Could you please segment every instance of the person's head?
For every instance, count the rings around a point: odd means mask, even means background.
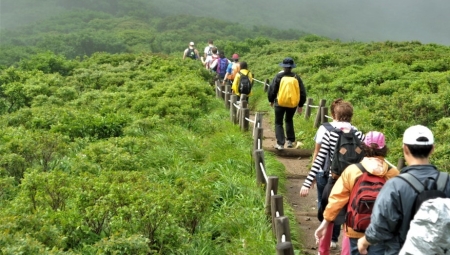
[[[211,51],[213,54],[217,54],[218,50],[217,47],[213,47],[211,50]]]
[[[225,58],[225,55],[223,51],[222,50],[219,54],[219,58]]]
[[[195,45],[194,42],[190,42],[189,45],[189,47],[194,48]]]
[[[212,45],[213,44],[213,40],[211,39],[210,39],[207,41],[209,42],[207,43]]]
[[[235,62],[239,62],[239,55],[236,53],[235,52],[232,56],[232,61]]]
[[[282,61],[284,62],[279,63],[279,66],[283,67],[284,71],[287,72],[291,72],[292,68],[295,68],[296,66],[293,59],[291,57],[287,57]]]
[[[331,112],[333,119],[342,122],[351,122],[353,114],[353,107],[351,103],[339,98],[339,99],[334,100],[331,105]]]
[[[383,133],[376,131],[371,131],[366,134],[365,139],[363,145],[364,153],[365,151],[365,156],[370,157],[375,157],[377,156],[386,157],[388,150],[388,149],[385,142],[385,137]]]
[[[248,67],[247,62],[244,61],[239,63],[240,69],[248,69]]]
[[[409,156],[419,159],[427,159],[431,154],[434,148],[434,137],[432,131],[426,127],[421,125],[412,126],[405,130],[403,137],[403,149],[405,156],[405,160]]]

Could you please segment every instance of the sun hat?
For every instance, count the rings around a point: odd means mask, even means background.
[[[371,131],[366,134],[364,142],[367,146],[371,147],[373,143],[377,145],[377,149],[381,149],[385,147],[385,137],[383,133],[376,131]]]
[[[284,67],[295,68],[296,66],[293,59],[289,57],[286,57],[283,61],[283,62],[279,64],[279,66]]]
[[[432,131],[428,128],[422,125],[416,125],[410,127],[405,130],[403,137],[403,143],[409,145],[433,145],[434,143],[434,137]]]
[[[190,42],[189,44],[190,46],[194,46],[194,42]]]
[[[239,59],[239,55],[235,53],[235,54],[232,55],[232,59]]]

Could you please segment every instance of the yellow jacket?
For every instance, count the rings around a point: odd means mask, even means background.
[[[331,222],[336,218],[342,208],[347,205],[352,190],[357,178],[362,175],[362,172],[354,163],[345,169],[334,185],[328,200],[328,204],[324,212],[324,219]],[[396,176],[400,173],[397,168],[389,168],[383,157],[366,157],[360,162],[369,173],[378,176],[383,177],[387,180]],[[351,238],[359,238],[365,235],[363,233],[354,231],[351,227],[345,226],[347,236]]]
[[[249,70],[245,69],[241,69],[236,75],[234,78],[232,86],[232,90],[236,95],[240,96],[239,90],[240,76],[239,72],[240,72],[245,75],[248,75],[250,81],[253,85],[253,78],[252,74]],[[250,94],[248,96],[252,95],[252,92],[250,92]]]

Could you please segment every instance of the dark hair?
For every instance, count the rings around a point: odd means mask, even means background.
[[[411,154],[414,158],[422,158],[420,159],[428,158],[433,148],[433,145],[411,145],[405,144],[408,148]]]
[[[214,46],[211,50],[213,54],[217,54],[218,49],[215,47]]]
[[[383,148],[379,149],[377,144],[376,143],[372,143],[371,146],[369,146],[364,143],[362,143],[362,146],[365,153],[365,156],[370,157],[374,157],[378,156],[385,157],[387,156],[388,148],[386,145]]]
[[[341,99],[337,99],[332,103],[331,108],[332,117],[339,121],[351,122],[353,114],[353,107],[351,103],[343,100]]]
[[[225,58],[225,55],[223,51],[222,50],[219,54],[219,58]]]
[[[208,42],[209,44],[213,44],[213,40],[211,39],[209,39]]]
[[[248,67],[247,62],[243,62],[245,61],[239,63],[240,69],[248,69]]]

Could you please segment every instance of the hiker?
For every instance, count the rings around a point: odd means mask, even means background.
[[[212,56],[213,54],[212,49],[215,48],[216,48],[213,44],[213,40],[209,39],[211,40],[208,40],[208,46],[205,47],[204,52],[204,59],[206,60],[208,56]]]
[[[384,134],[376,131],[371,131],[366,134],[363,145],[364,153],[365,156],[361,162],[357,164],[353,164],[347,167],[338,179],[335,184],[328,199],[328,203],[323,214],[324,219],[321,224],[315,232],[316,241],[323,238],[327,231],[331,231],[331,229],[327,229],[331,222],[333,222],[339,213],[343,208],[347,208],[347,221],[344,228],[346,234],[350,239],[350,255],[359,255],[357,244],[358,238],[364,236],[364,227],[358,225],[358,229],[353,229],[355,223],[351,222],[360,218],[370,218],[370,211],[366,211],[365,214],[361,214],[357,216],[351,210],[346,207],[348,202],[350,207],[353,205],[359,205],[356,201],[357,193],[365,195],[368,203],[369,194],[373,196],[373,202],[379,192],[367,189],[371,193],[363,193],[363,187],[369,187],[370,184],[381,183],[398,175],[399,171],[394,167],[390,167],[384,160],[388,151],[388,147],[386,146]],[[384,254],[385,248],[383,244],[373,246],[369,250],[369,254]],[[377,176],[372,179],[368,178],[362,178],[364,170],[370,175]],[[356,181],[358,180],[365,181],[366,186]],[[379,190],[380,186],[376,186],[374,190]]]
[[[230,64],[228,65],[224,81],[223,80],[223,84],[224,86],[226,82],[229,82],[229,84],[233,84],[233,82],[235,75],[239,72],[240,68],[239,61],[239,55],[236,53],[235,52],[232,56],[232,60]]]
[[[219,58],[218,51],[219,50],[215,47],[214,47],[211,49],[212,55],[206,57],[206,58],[203,62],[203,58],[202,60],[203,64],[204,64],[206,69],[215,72],[215,70],[211,68],[211,64],[217,59]]]
[[[275,132],[277,141],[275,147],[278,150],[283,150],[287,139],[287,147],[292,148],[295,141],[295,136],[293,118],[296,111],[301,114],[303,105],[306,101],[307,92],[303,83],[300,77],[291,70],[296,67],[293,58],[287,57],[278,65],[284,68],[274,78],[269,88],[268,99],[270,106],[274,108],[275,112]],[[286,135],[283,126],[283,118],[286,125]],[[293,95],[293,97],[288,95],[288,94]]]
[[[334,129],[345,130],[347,131],[352,130],[356,131],[355,135],[363,142],[364,136],[351,122],[353,115],[353,107],[351,103],[339,98],[333,101],[331,105],[331,112],[333,120],[330,124],[333,127],[333,130],[326,128],[327,125],[319,127],[316,136],[316,143],[312,166],[304,182],[300,191],[300,197],[306,197],[309,193],[309,189],[313,187],[315,179],[317,180],[318,188],[318,217],[321,222],[323,220],[322,212],[324,209],[326,202],[323,200],[325,189],[329,182],[334,183],[330,170],[332,161],[335,151],[336,144],[338,140],[339,135]],[[329,232],[328,235],[332,235],[332,237],[327,236],[327,238],[321,241],[319,245],[319,250],[326,251],[330,248],[332,249],[336,249],[339,235],[340,233],[340,224],[333,224],[337,226],[333,228],[333,233]],[[338,219],[343,222],[342,216]]]
[[[210,67],[211,69],[216,71],[217,75],[217,77],[221,83],[224,79],[226,74],[226,70],[228,66],[229,63],[232,63],[224,56],[226,55],[222,52],[220,52],[217,59],[213,60]]]
[[[248,95],[246,99],[248,103],[249,100],[249,96],[251,95],[251,91],[253,84],[253,77],[252,73],[248,70],[248,66],[246,62],[240,62],[240,70],[236,75],[233,82],[232,89],[233,93],[239,96],[242,94]]]
[[[434,150],[434,136],[430,129],[421,125],[414,125],[405,130],[403,137],[403,144],[402,149],[407,166],[402,169],[400,175],[388,181],[381,190],[375,203],[373,210],[370,224],[366,230],[365,235],[358,240],[358,249],[361,254],[367,254],[367,250],[370,245],[375,245],[381,243],[387,246],[386,254],[399,254],[402,247],[405,242],[408,231],[410,227],[410,223],[414,216],[417,199],[421,198],[413,187],[408,177],[415,178],[411,180],[420,182],[427,191],[436,192],[438,183],[443,179],[442,192],[446,197],[450,197],[450,184],[447,173],[440,172],[434,165],[430,164],[430,157]]]
[[[340,112],[340,114],[336,116],[336,106],[342,102],[346,103],[340,98],[333,101],[330,106],[331,115],[333,119],[332,122],[326,122],[321,125],[318,129],[316,133],[314,138],[315,142],[315,146],[312,159],[312,166],[319,152],[323,138],[326,132],[341,127],[343,122],[345,122],[345,119],[349,119],[345,113],[346,112]],[[317,185],[317,208],[319,209],[321,203],[323,191],[326,185],[328,180],[328,176],[323,176],[325,175],[325,171],[329,169],[330,165],[329,153],[326,154],[328,158],[324,160],[323,164],[318,166],[319,169],[315,177],[315,181]],[[331,249],[337,248],[338,239],[340,234],[341,229],[340,225],[334,225],[331,244],[330,245]],[[339,111],[346,110],[344,109],[350,110],[350,108],[339,108]],[[309,192],[309,188],[305,190]],[[310,184],[313,185],[313,183]]]
[[[197,60],[201,57],[199,57],[199,53],[197,49],[195,49],[195,47],[194,42],[190,42],[188,47],[189,48],[185,49],[183,56],[183,60],[187,57],[193,59],[193,60]]]

